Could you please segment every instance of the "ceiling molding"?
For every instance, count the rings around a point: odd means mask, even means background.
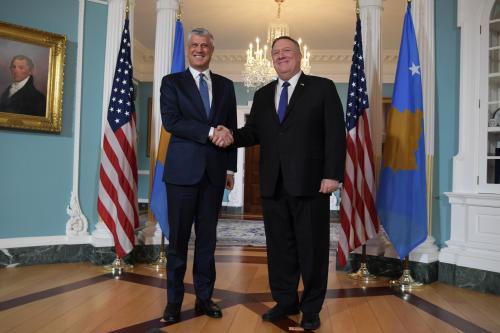
[[[311,74],[327,77],[337,82],[348,82],[350,66],[352,57],[352,50],[311,50]],[[242,82],[243,80],[241,73],[246,59],[246,50],[216,50],[212,58],[211,67],[213,71],[225,76],[236,82]],[[146,47],[136,40],[134,40],[134,77],[141,81],[153,81],[154,52]],[[381,57],[383,72],[382,78],[384,83],[393,83],[398,56],[398,50],[384,50]]]

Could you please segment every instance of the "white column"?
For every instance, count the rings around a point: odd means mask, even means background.
[[[375,170],[375,174],[378,179],[382,152],[382,144],[384,128],[382,109],[382,72],[381,49],[381,16],[383,8],[383,0],[359,0],[362,35],[363,51],[369,101],[370,128],[373,145]],[[367,254],[374,255],[378,255],[384,253],[385,243],[378,237],[367,242]]]
[[[438,260],[439,251],[432,233],[432,222],[433,172],[434,150],[435,110],[435,38],[434,31],[435,27],[434,12],[434,0],[413,0],[411,5],[412,7],[412,14],[419,52],[419,57],[422,76],[422,85],[425,139],[427,179],[427,198],[428,220],[428,237],[424,243],[410,253],[410,260],[426,263],[434,262]]]
[[[362,33],[363,51],[365,63],[365,73],[367,80],[367,85],[370,108],[370,126],[374,152],[376,175],[380,169],[380,163],[381,159],[383,134],[384,130],[382,107],[382,72],[381,49],[381,16],[383,8],[383,0],[359,0],[361,25],[362,25]]]
[[[121,36],[125,19],[125,14],[126,0],[109,0],[108,7],[105,60],[103,86],[102,120],[101,133],[101,149],[102,147],[102,142],[107,115],[108,106],[117,57],[121,41]],[[99,217],[99,220],[95,227],[95,229],[92,233],[92,242],[96,247],[111,246],[114,244],[112,234],[102,220]]]
[[[176,17],[179,6],[179,0],[156,0],[157,7],[155,47],[154,64],[153,100],[153,107],[151,139],[151,144],[157,152],[157,145],[159,141],[160,131],[162,126],[159,101],[160,101],[160,87],[162,78],[171,71],[173,48],[173,43],[175,28]],[[157,156],[155,154],[150,156]]]
[[[83,47],[83,37],[85,14],[85,0],[79,0],[78,17],[78,41],[77,48],[76,71],[75,102],[75,139],[73,145],[73,187],[71,191],[70,203],[66,210],[70,217],[66,223],[66,236],[71,239],[79,238],[83,236],[88,236],[88,225],[87,218],[80,208],[79,191],[80,169],[80,130],[82,90]]]
[[[151,151],[150,158],[156,159],[158,149],[158,145],[162,124],[160,112],[160,87],[163,76],[169,74],[171,70],[175,25],[179,4],[179,0],[156,0],[156,27],[155,44],[154,67],[153,94],[153,109],[151,123]],[[157,244],[161,241],[162,233],[158,224],[152,221],[147,221],[145,230],[141,233],[144,243],[149,244],[153,243]]]
[[[78,36],[77,51],[77,69],[76,76],[75,99],[75,111],[73,165],[73,177],[72,188],[69,206],[67,208],[67,212],[70,217],[66,224],[66,235],[69,239],[73,239],[88,236],[88,222],[86,217],[80,208],[79,199],[79,172],[81,116],[82,75],[83,61],[83,52],[85,5],[85,0],[79,0]]]

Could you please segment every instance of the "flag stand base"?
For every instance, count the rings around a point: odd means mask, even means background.
[[[417,282],[412,278],[410,269],[409,268],[409,260],[408,255],[404,261],[403,273],[399,279],[389,281],[389,285],[393,288],[398,289],[403,292],[411,291],[414,290],[419,289],[423,287],[423,283]]]
[[[121,275],[124,271],[128,271],[132,269],[134,265],[127,264],[120,258],[118,257],[117,256],[111,265],[105,265],[103,270],[110,271],[113,276],[117,277]]]
[[[147,266],[148,268],[153,269],[157,271],[162,271],[166,270],[166,268],[167,258],[164,250],[161,250],[157,259],[151,263]]]
[[[358,271],[354,273],[349,274],[349,277],[356,280],[366,282],[377,280],[377,276],[374,275],[370,273],[367,267],[366,263],[362,262]]]
[[[353,279],[364,282],[368,282],[372,281],[377,280],[377,277],[369,272],[369,271],[366,264],[366,245],[362,245],[362,251],[360,267],[358,271],[354,273],[349,274],[348,276],[352,279]]]
[[[389,281],[389,283],[390,287],[398,289],[403,292],[409,291],[422,288],[423,284],[415,281],[412,277],[409,269],[404,269],[403,272],[402,276],[398,279]]]
[[[158,258],[147,266],[148,268],[156,270],[157,272],[166,270],[167,258],[165,250],[165,241],[162,233],[161,243],[160,246],[160,250]]]

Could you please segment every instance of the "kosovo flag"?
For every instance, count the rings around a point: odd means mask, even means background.
[[[421,74],[418,51],[412,18],[410,4],[408,4],[404,22],[391,108],[388,115],[386,127],[386,139],[384,144],[379,188],[377,196],[377,208],[380,220],[388,236],[401,259],[405,258],[409,253],[426,239],[427,235],[426,178],[426,171]]]
[[[162,127],[159,140],[157,157],[155,167],[150,201],[151,209],[156,219],[159,224],[163,234],[168,238],[169,234],[166,185],[163,181],[164,165],[168,144],[169,144],[170,134]],[[184,41],[184,34],[182,22],[179,19],[176,23],[174,42],[173,56],[171,73],[182,72],[185,68]]]

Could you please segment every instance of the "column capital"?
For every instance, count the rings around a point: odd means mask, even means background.
[[[359,4],[360,8],[374,7],[378,7],[381,9],[383,9],[383,1],[386,1],[384,0],[359,0]],[[353,0],[355,1],[357,0]]]
[[[156,8],[157,12],[163,10],[173,10],[177,11],[179,7],[179,0],[156,0]]]

